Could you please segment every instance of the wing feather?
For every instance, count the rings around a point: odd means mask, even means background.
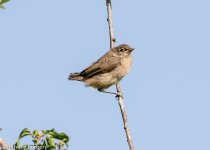
[[[90,66],[83,70],[80,74],[81,75],[85,77],[89,77],[94,76],[100,73],[104,73],[109,72],[116,68],[121,63],[120,58],[112,56],[112,54],[111,56],[109,52],[108,52],[95,62],[90,65]]]

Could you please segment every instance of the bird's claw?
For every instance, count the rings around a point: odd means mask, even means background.
[[[117,92],[115,98],[118,99],[120,97],[124,98],[123,97],[123,96],[121,92]]]

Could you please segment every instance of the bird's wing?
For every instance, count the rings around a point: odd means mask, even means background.
[[[95,62],[90,65],[90,66],[83,70],[80,74],[81,75],[85,77],[90,77],[96,75],[100,73],[104,73],[109,72],[116,68],[116,67],[120,65],[121,61],[120,62],[120,58],[109,55],[109,53],[107,53]]]

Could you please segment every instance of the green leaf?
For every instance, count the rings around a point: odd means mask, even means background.
[[[19,136],[20,139],[28,135],[31,135],[30,130],[29,132],[28,128],[24,128],[21,132]]]
[[[45,131],[45,135],[51,135],[52,137],[53,138],[64,141],[65,143],[69,142],[69,138],[66,134],[62,132],[63,133],[58,133],[54,131],[56,130],[53,129],[51,130],[47,130]]]
[[[36,136],[39,132],[36,130],[35,129],[32,133],[33,136]]]
[[[63,133],[58,133],[54,135],[54,138],[60,140],[64,141],[66,144],[69,140],[69,138],[65,133],[61,132]]]
[[[21,147],[20,143],[20,139],[28,135],[31,135],[30,130],[29,132],[28,128],[24,128],[21,132],[15,144],[13,145],[15,146],[17,150],[26,150],[23,148],[19,148]]]
[[[55,143],[51,135],[47,135],[46,138],[47,144],[51,147],[55,147],[56,144]]]
[[[4,10],[4,8],[3,4],[9,1],[10,0],[0,0],[0,8],[3,8]]]

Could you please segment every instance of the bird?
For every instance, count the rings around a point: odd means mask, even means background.
[[[101,92],[107,93],[114,94],[117,96],[121,96],[120,93],[116,93],[107,91],[104,89],[106,89],[113,85],[118,83],[129,71],[131,67],[132,63],[132,58],[131,54],[134,49],[129,46],[130,45],[124,44],[119,45],[119,46],[112,48],[100,58],[96,61],[80,72],[71,73],[68,78],[68,80],[73,80],[80,81],[85,83],[85,86],[92,87],[96,89]]]

